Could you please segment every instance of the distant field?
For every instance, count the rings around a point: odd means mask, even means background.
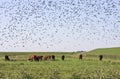
[[[120,60],[120,47],[115,47],[117,48],[102,48],[93,50],[86,53],[85,54],[86,57],[98,57],[99,55],[103,55],[105,59],[116,59]]]
[[[117,48],[102,48],[93,50],[87,53],[92,54],[105,54],[109,55],[110,54],[114,54],[112,55],[116,54],[120,55],[120,47],[115,47]]]
[[[120,56],[119,49],[120,51],[120,48],[113,48],[109,49],[98,49],[91,51],[88,53],[84,53],[83,56],[83,60],[79,60],[77,56],[78,54],[79,53],[65,52],[60,53],[44,52],[35,52],[37,53],[32,52],[28,52],[20,53],[22,52],[17,53],[9,52],[1,52],[0,55],[0,79],[120,79],[120,60],[118,57]],[[48,54],[51,55],[53,55],[52,54],[56,56],[56,60],[54,61],[43,61],[37,62],[33,61],[33,62],[28,61],[28,58],[31,54],[42,55],[44,56]],[[103,61],[99,61],[98,59],[98,55],[100,54],[104,54],[102,55],[107,56],[108,54],[108,58],[106,57],[103,58]],[[5,61],[4,59],[4,55],[9,55],[10,59],[14,61]],[[62,55],[65,55],[65,61],[62,61],[61,58]],[[114,58],[114,56],[117,57],[117,58]]]

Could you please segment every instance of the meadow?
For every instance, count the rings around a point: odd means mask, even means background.
[[[120,48],[114,49],[116,48],[112,48],[110,49],[99,49],[88,52],[83,54],[83,60],[79,60],[78,57],[78,53],[68,52],[31,52],[1,52],[0,55],[0,79],[120,79],[120,52],[119,50]],[[44,56],[50,54],[50,55],[54,55],[56,56],[56,60],[55,61],[49,60],[51,61],[40,61],[38,62],[34,61],[32,62],[28,61],[29,56],[33,54],[38,55],[42,55]],[[99,61],[98,55],[102,53],[104,57],[102,61]],[[4,58],[5,55],[9,55],[11,61],[5,61]],[[64,55],[65,55],[65,60],[63,61],[61,60],[61,56]],[[110,53],[106,52],[109,51]],[[113,51],[110,51],[111,50]]]

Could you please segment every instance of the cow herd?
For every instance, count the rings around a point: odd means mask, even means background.
[[[55,61],[55,55],[47,55],[43,56],[31,55],[28,60],[31,61],[38,61],[47,60],[51,60]],[[65,56],[63,54],[61,57],[61,60],[64,60],[65,58]]]
[[[55,61],[55,55],[46,55],[44,56],[40,55],[42,56],[34,55],[30,55],[28,59],[30,61],[38,61],[47,60],[51,60]],[[8,55],[5,55],[5,60],[7,61],[11,60],[10,59]],[[82,60],[83,58],[82,54],[79,54],[78,57],[79,60]],[[63,61],[65,60],[65,56],[63,54],[61,57],[62,62]],[[101,61],[103,59],[103,55],[99,55],[99,60]]]

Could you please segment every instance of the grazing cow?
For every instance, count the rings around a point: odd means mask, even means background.
[[[51,56],[50,55],[46,55],[45,57],[44,55],[44,60],[51,60]]]
[[[80,59],[78,60],[82,60],[83,57],[82,54],[79,54],[78,58]]]
[[[39,57],[37,56],[35,56],[34,59],[34,61],[39,61]]]
[[[63,54],[61,57],[61,58],[64,62],[65,57]]]
[[[102,61],[103,57],[103,55],[99,55],[99,60]]]
[[[36,57],[38,61],[42,61],[43,56],[38,56]]]
[[[31,55],[28,60],[30,61],[34,61],[32,60],[37,61],[42,60],[43,56]]]
[[[37,55],[31,55],[28,60],[31,61],[33,61],[36,56]]]
[[[51,59],[55,61],[55,55],[50,56],[53,58]]]
[[[11,60],[10,59],[8,55],[5,55],[5,60],[7,61]]]

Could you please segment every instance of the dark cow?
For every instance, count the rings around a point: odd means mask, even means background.
[[[53,61],[55,61],[55,55],[53,55],[51,56]]]
[[[79,60],[82,60],[83,57],[82,54],[79,54],[78,56]]]
[[[34,59],[36,61],[42,61],[43,56],[35,56]]]
[[[44,55],[44,60],[51,60],[51,55],[46,55],[45,57]]]
[[[62,59],[64,62],[65,56],[63,54],[61,57],[61,61]]]
[[[10,59],[8,55],[5,55],[5,60],[7,61],[11,60]]]
[[[43,56],[37,56],[37,58],[40,62],[41,60],[42,62]]]
[[[32,60],[37,61],[38,61],[42,60],[43,56],[31,55],[28,60],[30,61],[34,61]]]
[[[103,55],[99,55],[99,60],[102,61],[103,57]]]

